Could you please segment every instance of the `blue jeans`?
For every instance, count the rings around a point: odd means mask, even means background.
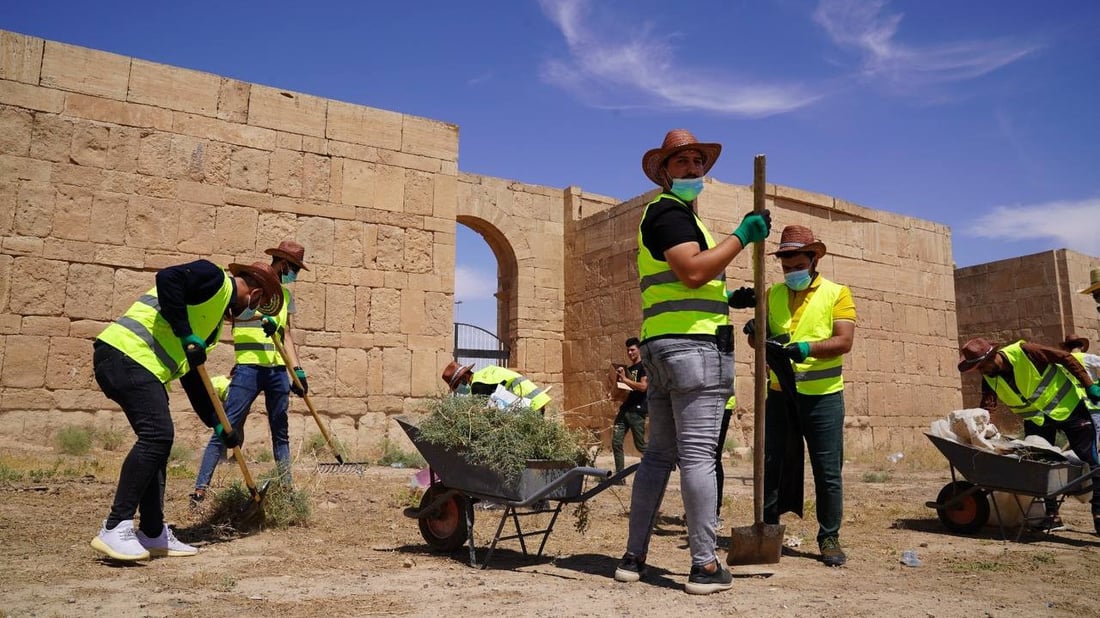
[[[105,395],[120,405],[138,439],[123,462],[113,503],[105,526],[111,530],[122,521],[133,519],[140,508],[141,518],[139,527],[147,536],[160,536],[164,521],[163,506],[167,463],[174,439],[174,425],[170,414],[168,394],[163,383],[149,371],[114,347],[96,341],[93,354],[93,368],[96,381]]]
[[[232,425],[236,425],[245,418],[260,392],[264,393],[274,457],[281,475],[285,476],[286,481],[290,482],[290,453],[288,423],[289,390],[290,381],[285,366],[268,367],[264,366],[239,364],[235,368],[230,384],[225,405],[226,416]],[[196,489],[205,489],[209,484],[215,469],[224,452],[224,446],[216,436],[212,436],[205,450],[196,480]]]
[[[843,391],[820,396],[797,394],[797,416],[787,396],[779,391],[768,390],[765,408],[765,455],[763,516],[765,523],[779,524],[780,487],[783,474],[785,465],[795,465],[788,457],[789,439],[804,440],[814,476],[816,511],[819,527],[817,538],[819,545],[825,538],[838,536],[843,514],[843,492],[842,485],[844,410]],[[796,474],[801,478],[802,468],[798,467]]]
[[[733,389],[733,356],[719,352],[715,343],[688,339],[668,338],[648,341],[641,345],[641,355],[648,377],[649,442],[636,474],[632,491],[627,551],[639,557],[646,556],[660,506],[673,468],[679,465],[682,494],[692,565],[701,566],[715,561],[717,489],[715,470],[715,454],[725,405]]]

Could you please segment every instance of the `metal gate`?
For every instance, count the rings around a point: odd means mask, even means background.
[[[475,370],[490,365],[507,366],[509,353],[504,343],[494,334],[480,327],[465,323],[454,323],[454,356],[457,361],[463,364],[475,364]]]

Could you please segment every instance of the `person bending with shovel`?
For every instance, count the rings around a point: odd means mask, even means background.
[[[293,298],[287,286],[295,281],[300,270],[309,270],[304,263],[305,248],[294,240],[284,240],[278,247],[268,249],[264,252],[272,256],[271,269],[281,278],[282,309],[275,316],[254,316],[248,320],[236,319],[233,323],[233,337],[236,363],[225,401],[227,419],[235,426],[243,424],[252,405],[260,393],[264,394],[274,458],[281,477],[289,484],[291,477],[291,464],[288,413],[290,391],[303,397],[309,389],[305,371],[299,366],[295,346],[291,338],[289,326],[290,315],[294,313]],[[225,447],[217,436],[211,438],[204,452],[190,501],[194,507],[205,499],[207,489]],[[290,360],[289,367],[271,339],[276,333],[283,338],[285,352]],[[294,371],[303,388],[294,386],[287,371]]]
[[[648,377],[649,441],[633,483],[626,550],[613,576],[619,582],[636,582],[645,575],[647,551],[672,468],[679,466],[683,504],[686,518],[691,565],[685,591],[690,594],[709,594],[732,588],[732,576],[717,560],[715,455],[724,409],[733,389],[733,345],[724,272],[731,261],[751,243],[764,241],[770,231],[770,213],[749,213],[730,236],[714,238],[696,213],[696,199],[704,187],[703,179],[721,153],[720,143],[699,143],[690,132],[680,129],[668,132],[661,147],[650,150],[642,158],[643,172],[663,190],[643,210],[638,235],[638,269],[642,303],[641,356]]]
[[[217,344],[224,318],[248,319],[258,311],[268,315],[278,313],[284,303],[278,277],[269,266],[259,261],[250,265],[230,264],[227,272],[205,259],[163,269],[156,274],[156,285],[142,295],[125,314],[101,331],[93,346],[93,368],[96,381],[105,395],[120,405],[138,439],[124,460],[110,513],[90,545],[94,550],[116,560],[133,561],[158,556],[193,556],[198,550],[179,541],[165,523],[163,509],[167,464],[174,437],[174,425],[170,413],[167,383],[179,379],[196,413],[228,447],[238,447],[244,437],[240,427],[226,427],[219,422],[201,374],[208,350]],[[141,513],[139,529],[134,528],[135,514]]]

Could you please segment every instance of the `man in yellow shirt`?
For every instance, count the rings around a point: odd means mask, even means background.
[[[819,529],[817,536],[822,562],[829,566],[842,566],[848,559],[838,543],[843,509],[842,482],[844,409],[842,366],[842,355],[850,351],[854,336],[856,313],[850,290],[821,276],[818,270],[827,248],[808,227],[794,225],[783,228],[777,255],[781,263],[785,281],[769,288],[767,305],[769,358],[793,364],[795,392],[784,392],[775,373],[770,374],[765,410],[765,440],[764,523],[778,524],[780,513],[792,512],[802,516],[802,455],[803,443],[808,451],[815,482],[816,506]],[[751,332],[752,326],[746,324],[746,332]]]

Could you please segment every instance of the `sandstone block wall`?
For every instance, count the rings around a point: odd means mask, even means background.
[[[356,452],[376,452],[388,433],[401,434],[386,416],[415,409],[419,401],[438,392],[438,372],[450,356],[453,306],[458,130],[454,125],[0,31],[0,433],[46,435],[59,425],[88,423],[127,426],[118,408],[98,391],[91,372],[91,340],[151,285],[156,269],[204,257],[221,264],[269,258],[262,251],[291,236],[306,246],[309,267],[293,287],[298,307],[293,333],[313,390],[313,401],[336,435]],[[206,437],[177,387],[171,400],[182,436]],[[223,345],[211,355],[211,372],[229,371],[232,346]],[[317,431],[308,413],[292,420],[295,441]],[[259,422],[249,441],[267,442]],[[296,398],[291,411],[306,412]]]
[[[943,225],[861,207],[843,200],[770,183],[767,192],[775,230],[767,242],[766,252],[775,251],[782,226],[792,224],[808,225],[829,249],[819,268],[826,277],[851,287],[859,317],[854,348],[845,358],[847,446],[857,450],[875,447],[900,448],[925,441],[920,432],[933,420],[959,407],[954,291],[949,229]],[[570,194],[572,220],[567,224],[565,381],[569,408],[601,399],[608,361],[624,362],[623,340],[638,333],[641,315],[635,254],[637,228],[643,206],[654,196],[653,191],[623,204],[577,191]],[[710,180],[699,201],[700,214],[714,235],[729,234],[752,205],[752,188]],[[741,430],[740,444],[751,444],[752,406],[752,357],[743,335],[738,335],[736,353],[737,424],[730,432],[736,438]],[[590,406],[576,420],[607,437],[616,407],[607,403]],[[729,288],[752,284],[751,253],[745,252],[736,258],[726,273]],[[767,284],[783,280],[777,259],[765,258]],[[731,320],[739,327],[752,316],[752,309],[731,311]]]
[[[1089,270],[1100,266],[1100,258],[1064,249],[1059,249],[958,269],[955,273],[955,286],[958,305],[959,345],[974,337],[985,337],[998,346],[1022,339],[1032,342],[1057,346],[1070,332],[1091,340],[1090,352],[1100,348],[1100,315],[1091,296],[1077,293],[1089,285]],[[966,407],[976,407],[980,400],[980,377],[973,371],[962,376],[963,401]],[[1020,423],[999,405],[993,420],[1000,427],[1016,430]]]

